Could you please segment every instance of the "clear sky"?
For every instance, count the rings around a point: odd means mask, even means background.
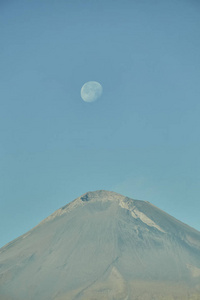
[[[29,230],[54,211],[87,191],[102,189],[114,191],[136,199],[147,200],[184,222],[200,230],[200,103],[200,2],[196,0],[100,0],[30,0],[6,1],[2,0],[0,4],[0,176],[0,247]],[[103,95],[94,103],[85,103],[80,96],[80,89],[86,81],[99,81],[103,87]]]

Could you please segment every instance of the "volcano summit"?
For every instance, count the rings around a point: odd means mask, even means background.
[[[148,202],[144,201],[134,200],[116,193],[101,190],[86,193],[55,212],[30,231],[0,249],[0,300],[7,300],[104,300],[166,300],[190,300],[200,300],[200,232],[177,220]]]

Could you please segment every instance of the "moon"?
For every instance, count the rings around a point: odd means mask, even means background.
[[[102,95],[103,89],[100,83],[95,81],[89,81],[84,84],[81,89],[81,98],[86,102],[93,102],[95,101]]]

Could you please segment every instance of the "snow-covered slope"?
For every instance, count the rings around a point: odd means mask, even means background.
[[[0,249],[0,299],[19,300],[39,300],[90,299],[173,299],[200,299],[200,232],[184,224],[147,202],[128,198],[113,192],[103,191],[95,191],[86,193],[55,212],[30,231]]]

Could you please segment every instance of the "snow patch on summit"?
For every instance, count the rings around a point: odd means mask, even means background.
[[[130,211],[133,218],[138,219],[140,219],[142,222],[151,227],[153,227],[164,233],[166,232],[158,225],[152,220],[143,213],[136,208],[136,206],[131,207],[127,202],[121,201],[120,200],[119,204],[121,207],[126,209]]]

